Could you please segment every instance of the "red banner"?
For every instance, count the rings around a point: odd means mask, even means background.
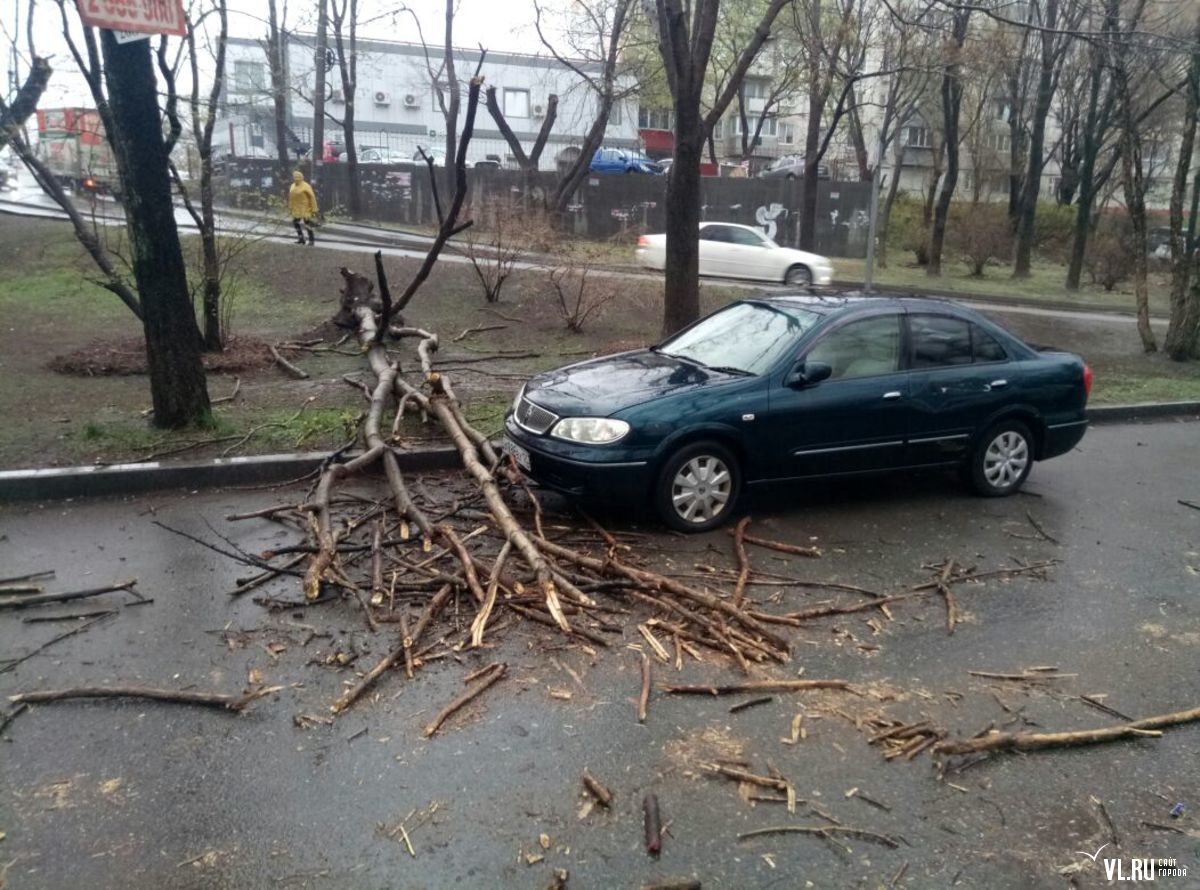
[[[85,24],[101,28],[144,33],[183,35],[187,29],[181,0],[77,0],[79,13]]]

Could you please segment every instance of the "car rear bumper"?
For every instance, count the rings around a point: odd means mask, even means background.
[[[644,500],[649,490],[651,469],[647,461],[587,461],[557,453],[558,449],[577,451],[575,446],[532,435],[520,428],[509,413],[505,420],[505,436],[529,453],[530,467],[523,469],[530,478],[544,486],[575,498],[612,503],[627,503]]]
[[[1051,424],[1047,425],[1040,459],[1045,460],[1067,453],[1077,445],[1085,434],[1088,424],[1087,419],[1065,423]]]

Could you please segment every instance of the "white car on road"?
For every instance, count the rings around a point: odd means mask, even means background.
[[[833,267],[828,259],[819,255],[780,246],[755,227],[729,223],[707,222],[701,224],[699,232],[699,275],[771,281],[796,286],[831,285],[833,277]],[[665,266],[666,234],[640,236],[635,253],[638,264],[651,269],[663,270]]]

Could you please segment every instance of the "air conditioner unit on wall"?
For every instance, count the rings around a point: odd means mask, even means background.
[[[342,90],[338,89],[330,89],[329,100],[330,102],[339,104],[344,103],[344,96]]]
[[[391,104],[391,96],[388,92],[381,90],[374,91],[374,104],[384,106]]]
[[[419,98],[414,94],[405,94],[403,103],[406,108],[415,108],[419,106]]]
[[[545,113],[545,106],[541,104],[534,104],[532,107],[532,113],[533,117],[538,118],[544,117]]]

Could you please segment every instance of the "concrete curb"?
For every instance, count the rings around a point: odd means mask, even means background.
[[[159,490],[266,485],[290,482],[312,474],[329,455],[324,452],[251,456],[194,461],[172,461],[75,467],[0,471],[0,503],[10,501],[54,500],[127,495]],[[1092,424],[1113,424],[1179,417],[1200,419],[1200,400],[1091,407],[1087,411]],[[425,472],[462,467],[460,456],[455,447],[444,446],[412,451],[396,451],[401,469],[410,472]]]
[[[0,502],[65,499],[128,495],[158,490],[210,488],[245,485],[266,485],[289,482],[312,474],[329,455],[324,452],[251,456],[195,461],[134,463],[76,467],[0,471]],[[456,448],[446,446],[413,451],[397,451],[401,470],[416,472],[452,469],[462,465]]]
[[[1148,403],[1089,407],[1087,412],[1090,423],[1096,424],[1117,423],[1160,419],[1175,417],[1189,417],[1200,418],[1200,401],[1187,401]]]

